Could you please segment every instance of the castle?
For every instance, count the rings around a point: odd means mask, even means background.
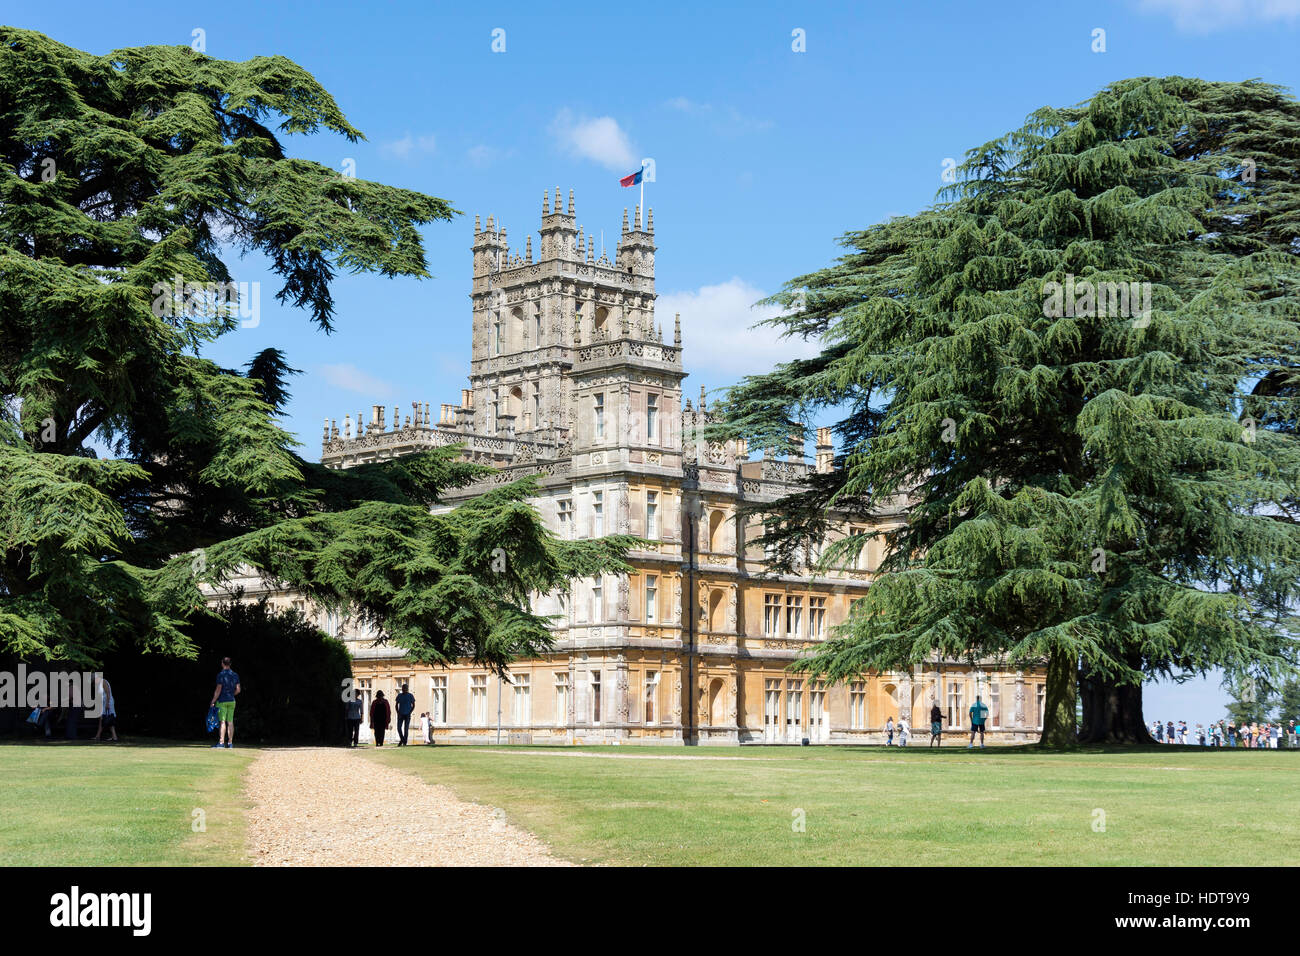
[[[466,663],[445,668],[414,664],[347,621],[321,613],[291,593],[269,592],[273,605],[296,607],[350,647],[356,681],[367,703],[379,688],[390,698],[406,682],[417,699],[416,713],[431,712],[437,742],[520,743],[783,743],[880,742],[886,718],[907,718],[921,734],[935,700],[945,709],[947,731],[963,728],[976,693],[989,705],[993,739],[1033,740],[1041,726],[1044,685],[1041,670],[1001,671],[991,662],[946,661],[904,672],[869,673],[844,685],[829,685],[785,670],[805,648],[825,639],[869,586],[882,554],[874,538],[851,566],[828,574],[765,575],[760,520],[750,509],[795,491],[812,471],[830,471],[834,457],[829,429],[817,429],[814,461],[765,453],[752,461],[743,441],[711,442],[702,433],[709,414],[703,390],[695,404],[685,397],[681,316],[674,317],[670,341],[656,319],[654,211],[626,213],[613,261],[576,226],[573,191],[564,206],[558,189],[544,197],[537,257],[530,234],[522,252],[510,250],[504,225],[474,218],[470,383],[456,404],[413,403],[403,421],[383,407],[325,422],[321,463],[337,469],[457,443],[467,459],[496,467],[491,478],[447,494],[447,508],[524,475],[538,475],[541,490],[533,503],[551,530],[571,539],[630,532],[649,542],[628,557],[639,573],[576,581],[568,592],[538,597],[534,611],[556,617],[553,649],[545,658],[517,662],[504,680]],[[236,581],[251,598],[267,592],[267,586],[253,574]],[[905,501],[885,521],[886,526],[906,521]],[[869,530],[845,521],[840,536]]]

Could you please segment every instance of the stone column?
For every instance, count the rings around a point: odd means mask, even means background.
[[[627,737],[627,730],[626,726],[629,722],[630,711],[629,690],[629,678],[628,667],[625,655],[619,653],[616,658],[615,669],[615,708],[618,721],[622,726],[617,730],[616,735],[621,738]]]
[[[1017,669],[1016,674],[1015,707],[1015,724],[1017,728],[1023,728],[1025,725],[1025,684],[1023,671]]]
[[[620,396],[618,412],[618,446],[627,446],[632,441],[631,425],[630,384],[624,381],[620,386]],[[620,453],[620,460],[625,461],[629,460],[625,454]]]

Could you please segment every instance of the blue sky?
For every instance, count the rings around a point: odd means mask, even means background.
[[[259,323],[226,337],[208,355],[236,366],[267,346],[280,347],[299,370],[287,423],[316,459],[323,420],[385,404],[456,401],[468,370],[470,248],[473,214],[496,214],[516,247],[538,228],[544,189],[575,189],[579,224],[614,248],[624,207],[636,203],[636,190],[619,188],[618,178],[652,156],[658,173],[646,196],[655,211],[660,321],[681,311],[689,390],[715,389],[808,348],[747,327],[768,313],[750,307],[788,279],[831,262],[839,234],[933,203],[945,160],[1009,131],[1039,106],[1075,104],[1111,81],[1129,76],[1179,74],[1225,81],[1257,77],[1295,89],[1299,78],[1300,0],[1123,0],[1107,3],[727,3],[710,10],[693,3],[630,4],[263,2],[102,4],[98,1],[12,6],[4,19],[94,53],[147,44],[192,44],[198,30],[210,56],[239,60],[270,53],[286,55],[314,73],[368,140],[357,145],[332,135],[288,138],[289,152],[336,168],[353,159],[356,175],[445,197],[466,216],[425,230],[432,281],[342,275],[336,282],[337,332],[327,337],[272,297],[279,286],[255,258],[232,263],[237,280],[262,282]],[[1148,715],[1196,721],[1222,716],[1217,680],[1147,689]],[[504,52],[493,52],[493,30],[504,30]],[[805,50],[794,52],[794,30],[803,30]],[[1104,52],[1094,52],[1097,29],[1104,30]]]

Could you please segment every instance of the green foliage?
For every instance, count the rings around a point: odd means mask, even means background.
[[[331,131],[352,140],[362,137],[311,75],[283,57],[257,57],[242,63],[215,60],[187,47],[141,47],[93,57],[34,32],[0,27],[0,653],[93,664],[114,646],[191,657],[198,652],[186,623],[204,611],[200,583],[216,584],[249,566],[338,610],[354,605],[379,636],[425,661],[469,658],[495,669],[548,644],[545,622],[527,612],[529,592],[559,588],[573,575],[620,570],[628,539],[563,544],[549,537],[525,499],[532,486],[517,482],[449,513],[429,514],[444,491],[483,476],[486,469],[455,462],[453,449],[337,472],[303,460],[278,421],[293,370],[280,350],[265,349],[240,370],[223,369],[200,356],[204,345],[239,327],[233,304],[204,298],[205,284],[230,282],[226,253],[263,255],[283,281],[277,297],[304,309],[324,332],[333,328],[332,280],[338,270],[428,277],[419,227],[457,214],[445,200],[358,179],[286,155],[278,135]],[[505,573],[490,570],[497,549],[507,556]]]
[[[1239,727],[1244,724],[1268,722],[1275,697],[1267,686],[1261,688],[1251,677],[1224,682],[1231,696],[1225,708],[1230,719]]]
[[[206,732],[203,722],[224,656],[229,656],[242,682],[236,710],[236,738],[245,742],[339,743],[342,739],[344,680],[351,675],[351,657],[342,643],[325,635],[293,611],[277,613],[264,601],[222,605],[217,616],[200,616],[186,631],[198,655],[192,659],[138,654],[132,648],[110,654],[102,667],[115,692],[121,734],[137,736],[202,739]]]
[[[1297,525],[1296,357],[1300,336],[1300,103],[1274,86],[1168,78],[1123,80],[1074,109],[1040,109],[1021,130],[970,151],[946,203],[842,237],[847,254],[822,272],[797,278],[771,299],[791,312],[770,322],[788,334],[821,340],[822,354],[746,380],[728,396],[722,431],[769,446],[822,410],[835,410],[843,471],[770,509],[771,537],[789,553],[823,533],[828,507],[869,519],[909,504],[907,525],[886,535],[884,572],[829,643],[797,666],[841,680],[866,669],[903,667],[935,657],[991,656],[1020,664],[1059,654],[1101,684],[1136,686],[1144,675],[1225,668],[1275,679],[1294,659],[1300,536]],[[1113,302],[1062,308],[1065,288],[1083,283],[1150,283],[1150,312]],[[865,543],[859,536],[826,551],[825,564],[836,564]],[[1254,179],[1241,175],[1252,156]]]

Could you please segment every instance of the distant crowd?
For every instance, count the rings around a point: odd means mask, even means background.
[[[1285,725],[1279,722],[1243,723],[1239,726],[1230,720],[1220,720],[1206,726],[1198,723],[1190,730],[1186,721],[1170,721],[1163,723],[1157,720],[1152,723],[1151,732],[1157,742],[1166,744],[1193,745],[1216,747],[1238,747],[1266,749],[1293,748],[1298,747],[1296,720],[1291,720]]]

